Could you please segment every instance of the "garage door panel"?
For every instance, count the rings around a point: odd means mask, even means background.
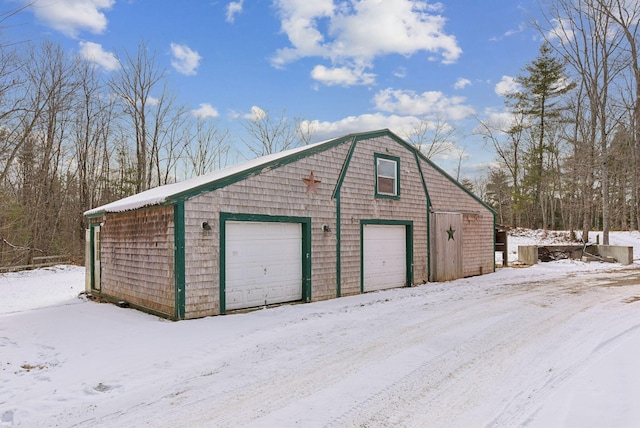
[[[407,277],[406,260],[406,225],[364,225],[363,230],[363,288],[365,292],[405,286]]]
[[[226,256],[225,287],[226,309],[230,310],[298,300],[302,299],[302,225],[297,223],[247,222],[238,222],[228,221],[226,225]]]

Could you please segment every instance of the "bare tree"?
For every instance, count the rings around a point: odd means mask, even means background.
[[[300,125],[307,123],[295,118],[288,118],[283,110],[280,116],[276,118],[270,116],[268,112],[258,107],[254,106],[250,116],[244,119],[243,125],[248,137],[242,139],[249,151],[257,156],[262,156],[279,152],[299,146],[308,142],[311,138],[312,128],[309,126],[301,128]]]
[[[124,56],[121,60],[121,68],[109,82],[109,86],[118,99],[124,116],[128,122],[135,140],[136,160],[136,176],[135,191],[139,192],[150,187],[151,179],[149,164],[153,156],[149,153],[157,145],[157,141],[152,139],[158,136],[154,129],[157,125],[154,121],[152,110],[155,103],[163,97],[153,98],[153,94],[164,78],[165,70],[157,64],[155,52],[149,50],[145,41],[139,45],[136,55],[130,55],[125,49]]]
[[[510,213],[511,214],[510,223],[515,226],[520,225],[521,219],[521,215],[526,209],[523,205],[523,196],[521,187],[521,183],[523,175],[523,163],[522,159],[525,143],[525,131],[527,127],[526,119],[523,114],[514,114],[510,122],[493,123],[489,121],[482,121],[478,120],[479,125],[474,132],[481,136],[486,144],[490,144],[493,148],[498,156],[499,162],[508,170],[510,179],[510,187],[512,194],[513,204],[513,208]]]
[[[600,0],[556,0],[548,6],[546,13],[546,27],[539,26],[542,33],[556,50],[560,53],[581,80],[584,87],[590,129],[587,135],[592,139],[592,144],[599,149],[599,179],[601,190],[603,244],[609,244],[610,192],[609,186],[610,174],[608,167],[609,156],[608,149],[615,124],[614,115],[611,110],[613,106],[611,102],[612,86],[615,80],[624,68],[624,63],[620,55],[620,49],[624,36],[611,18],[602,12]]]
[[[640,65],[639,61],[640,49],[639,43],[640,19],[640,3],[634,1],[614,0],[597,0],[595,5],[599,12],[605,15],[613,21],[619,27],[623,34],[626,42],[624,49],[630,70],[630,74],[633,82],[632,89],[629,93],[633,94],[634,98],[630,106],[631,113],[631,133],[635,155],[635,188],[636,210],[636,223],[638,228],[640,228]]]
[[[212,123],[199,118],[196,123],[196,130],[191,142],[187,145],[186,156],[189,162],[187,166],[188,175],[192,175],[199,176],[226,166],[230,156],[231,145],[228,140],[229,134],[228,130],[221,130]]]
[[[463,147],[462,147],[457,150],[456,157],[457,157],[456,176],[456,180],[459,181],[461,180],[461,174],[463,161],[469,157],[469,155],[468,155]],[[469,181],[468,185],[464,185],[470,190],[472,190],[472,183],[468,180]]]
[[[0,139],[0,184],[4,182],[15,159],[20,149],[20,139],[17,124],[20,120],[22,114],[25,110],[25,100],[24,55],[20,55],[16,47],[7,43],[0,45],[0,127],[2,135]],[[12,16],[14,12],[0,14],[0,24]]]
[[[158,98],[154,99],[151,108],[152,128],[149,133],[151,145],[148,162],[148,176],[147,187],[152,187],[174,182],[176,178],[176,169],[178,162],[190,139],[188,124],[190,114],[184,106],[178,105],[174,96],[170,95],[166,87],[164,87]]]
[[[437,115],[433,120],[423,117],[420,120],[414,127],[404,133],[406,140],[429,159],[432,159],[438,155],[455,149],[456,145],[455,141],[458,136],[458,131],[445,120],[443,116]]]
[[[306,145],[311,144],[315,135],[315,129],[314,122],[298,118],[294,118],[295,125],[297,137],[299,141],[300,145]]]
[[[60,46],[46,42],[29,50],[25,66],[25,89],[24,110],[16,133],[20,138],[17,143],[19,147],[16,165],[18,169],[13,185],[20,197],[20,203],[27,208],[25,222],[29,227],[29,235],[24,244],[32,250],[28,257],[33,257],[33,250],[52,248],[59,238],[62,217],[61,212],[67,201],[67,178],[71,165],[66,162],[69,148],[68,135],[73,116],[79,86],[78,73],[78,63],[76,59],[67,57]]]
[[[83,212],[101,203],[110,202],[106,197],[105,188],[108,184],[106,179],[110,172],[109,162],[111,150],[110,140],[112,136],[112,132],[114,108],[114,100],[108,93],[96,72],[95,66],[87,62],[83,62],[78,69],[79,88],[70,137],[74,144],[74,158],[76,165],[76,170],[78,201],[75,212],[73,216],[76,220],[77,240],[82,242],[84,235],[84,219]]]

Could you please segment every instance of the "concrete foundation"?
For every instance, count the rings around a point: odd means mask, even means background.
[[[611,257],[621,264],[626,265],[633,263],[633,247],[620,246],[604,245],[597,245],[597,251],[600,256],[607,257]]]
[[[550,253],[561,253],[566,255],[566,258],[575,259],[581,259],[583,255],[583,245],[570,246],[566,245],[546,245],[542,246],[530,245],[526,246],[518,246],[518,262],[523,264],[530,265],[536,264],[541,257]],[[590,259],[605,261],[613,260],[616,262],[625,265],[633,263],[633,247],[605,245],[594,245],[586,247],[584,254],[596,256]]]

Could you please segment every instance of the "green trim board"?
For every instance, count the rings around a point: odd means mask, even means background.
[[[495,254],[496,244],[496,217],[494,214],[493,219],[493,246],[494,252]],[[495,255],[494,257],[493,269],[494,273],[496,270],[496,266]],[[508,266],[503,266],[506,267]]]
[[[341,202],[340,191],[343,183],[356,146],[357,138],[353,136],[350,147],[334,190],[333,197],[336,201],[336,297],[341,297]]]
[[[220,314],[226,314],[226,222],[229,221],[252,222],[266,222],[297,223],[301,224],[302,230],[302,302],[310,302],[312,298],[312,262],[311,229],[312,222],[310,217],[278,216],[255,214],[222,212],[220,215],[219,234],[220,232],[219,253],[219,286]]]
[[[175,293],[175,312],[174,316],[177,321],[185,318],[186,294],[185,256],[185,211],[184,202],[179,202],[174,205],[174,271]]]
[[[273,161],[250,168],[229,176],[188,190],[171,196],[169,201],[184,201],[200,194],[219,189],[259,174],[266,170],[272,170],[299,160],[325,151],[335,147],[349,140],[351,136],[345,136],[324,143],[306,150],[300,151]]]
[[[341,201],[339,193],[335,199],[336,201],[336,296],[337,298],[341,297],[341,220]]]
[[[222,188],[243,180],[260,174],[265,171],[272,170],[310,156],[326,151],[342,144],[352,139],[354,134],[350,134],[336,139],[312,145],[308,149],[300,150],[293,149],[294,153],[251,167],[241,170],[236,173],[208,182],[168,196],[164,202],[124,211],[132,211],[153,208],[161,206],[168,206],[185,201],[201,194]],[[107,211],[101,210],[84,216],[88,218],[100,217],[106,213],[117,213],[121,211]]]
[[[358,139],[355,137],[353,137],[345,160],[344,162],[334,190],[333,197],[337,198],[339,194],[341,189],[352,158],[355,150]]]
[[[312,146],[307,149],[297,150],[290,154],[237,172],[228,176],[208,182],[168,196],[165,202],[151,205],[151,207],[172,205],[180,201],[185,201],[200,194],[218,189],[259,174],[266,170],[271,170],[321,152],[328,150],[351,140],[353,149],[355,143],[362,140],[371,139],[383,136],[387,136],[414,153],[472,197],[487,209],[495,214],[494,210],[432,162],[418,150],[387,129],[382,130],[352,134]],[[334,193],[334,198],[338,195],[347,168],[343,168]],[[102,215],[106,212],[98,208],[96,212],[86,215],[89,218],[94,218]],[[144,206],[133,210],[147,208],[150,206]]]
[[[406,275],[405,286],[411,286],[413,282],[414,253],[413,250],[413,221],[409,220],[398,220],[376,219],[362,219],[360,222],[360,292],[364,294],[364,225],[384,225],[405,226],[406,263],[405,261],[406,271]]]
[[[416,163],[421,179],[421,181],[426,200],[426,224],[427,234],[426,238],[427,250],[427,278],[430,279],[431,277],[431,238],[430,219],[431,205],[431,200],[426,183],[424,173],[418,156],[417,151],[414,151],[414,156]]]
[[[96,282],[95,273],[95,262],[96,258],[95,237],[95,228],[101,226],[101,223],[89,223],[90,237],[90,258],[89,262],[90,276],[90,287],[91,291],[95,291],[100,292],[100,290],[97,290],[95,286]]]
[[[375,187],[375,198],[392,199],[400,199],[401,188],[400,177],[400,157],[396,156],[387,155],[378,153],[374,153],[374,165]],[[379,160],[391,161],[395,163],[395,190],[394,194],[380,193],[379,188]]]
[[[418,156],[437,171],[439,173],[446,178],[460,189],[466,193],[482,206],[490,212],[494,216],[497,214],[496,211],[456,180],[435,164],[420,152],[416,150]]]
[[[427,235],[426,239],[427,245],[427,278],[431,278],[431,247],[430,236],[431,232],[430,223],[431,200],[425,180],[425,176],[420,161],[420,157],[428,161],[421,152],[387,129],[383,130],[353,135],[350,149],[339,176],[333,196],[336,201],[336,255],[337,277],[336,296],[341,298],[341,211],[340,206],[341,196],[341,189],[357,144],[359,141],[381,137],[388,136],[403,147],[413,154],[419,172],[422,185],[425,196],[427,202],[425,215],[426,219]],[[374,153],[375,162],[377,162],[377,156],[390,158],[398,161],[398,197],[392,197],[392,199],[399,199],[400,189],[400,174],[399,157]],[[465,192],[469,193],[467,189],[463,188]],[[413,272],[411,272],[411,278],[413,278]],[[361,290],[363,280],[361,278]],[[438,169],[441,172],[446,175],[442,170]],[[413,255],[413,246],[411,250]]]
[[[259,174],[268,171],[345,144],[350,144],[349,148],[333,192],[333,197],[336,201],[336,297],[341,297],[341,255],[342,234],[341,225],[341,190],[357,145],[361,141],[383,137],[388,137],[413,154],[417,164],[427,201],[426,208],[427,232],[428,277],[431,278],[431,228],[430,213],[432,206],[422,165],[422,161],[431,166],[440,174],[444,176],[493,214],[495,224],[496,212],[428,159],[418,150],[387,129],[378,131],[352,134],[333,140],[328,141],[307,149],[298,150],[293,153],[263,163],[255,166],[198,186],[185,191],[168,196],[163,202],[156,205],[150,205],[130,210],[135,211],[151,209],[164,206],[172,206],[174,210],[176,226],[174,239],[176,243],[175,256],[175,284],[176,302],[175,315],[177,319],[185,316],[185,276],[184,219],[185,201],[200,194],[218,189]],[[308,285],[303,290],[306,298],[311,299],[311,277],[309,260]],[[105,215],[105,211],[98,211],[86,216],[90,219],[95,220]],[[398,173],[398,191],[400,191],[400,173]],[[224,300],[221,299],[221,312],[224,311]],[[307,254],[311,254],[310,247]]]

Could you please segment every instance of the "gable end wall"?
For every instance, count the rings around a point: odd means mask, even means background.
[[[413,269],[414,277],[409,280],[414,284],[420,284],[428,281],[427,206],[427,201],[416,159],[412,151],[387,136],[358,141],[354,151],[340,191],[341,211],[341,295],[351,295],[360,293],[361,284],[360,220],[372,220],[411,221],[413,225]],[[400,166],[400,195],[398,199],[375,198],[375,168],[374,159],[376,153],[399,158]]]

